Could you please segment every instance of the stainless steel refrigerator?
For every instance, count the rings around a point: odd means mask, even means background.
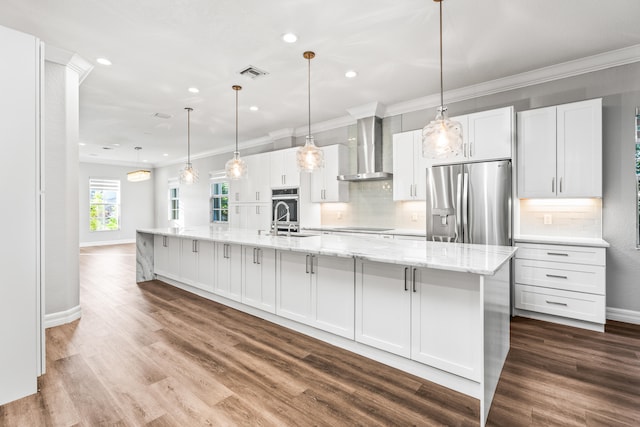
[[[460,164],[427,168],[426,186],[427,196],[426,223],[427,240],[498,245],[511,245],[511,186],[512,180],[510,160]]]

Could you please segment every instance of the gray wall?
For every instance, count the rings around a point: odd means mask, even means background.
[[[450,115],[456,115],[513,105],[517,111],[601,97],[603,98],[603,238],[612,244],[607,253],[607,306],[640,312],[640,253],[635,246],[635,141],[633,132],[635,107],[640,105],[640,63],[636,63],[482,97],[448,105]],[[231,153],[192,162],[200,171],[201,183],[185,191],[182,195],[187,205],[185,226],[208,224],[208,172],[222,169]],[[391,169],[392,137],[394,133],[412,130],[421,128],[435,116],[435,108],[385,118],[383,122],[384,159],[385,169]],[[181,164],[157,169],[155,186],[156,208],[156,227],[167,227],[167,180],[171,177],[177,177]],[[345,138],[353,136],[353,126],[314,134],[317,144],[345,143]],[[270,150],[272,146],[264,146],[251,152]],[[296,138],[294,145],[301,145],[305,138]],[[355,171],[355,160],[352,154],[351,167]],[[351,185],[350,191],[357,192],[359,187]],[[355,149],[353,142],[349,142],[350,152]]]
[[[86,163],[82,162],[79,168],[79,222],[79,227],[80,245],[86,245],[135,240],[137,228],[154,228],[154,212],[155,208],[154,197],[154,179],[142,182],[127,182],[127,173],[137,168],[131,167]],[[121,207],[120,230],[93,232],[89,231],[89,178],[96,178],[119,179],[121,184]],[[152,171],[152,177],[156,171]]]

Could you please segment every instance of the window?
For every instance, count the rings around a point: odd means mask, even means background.
[[[224,222],[228,222],[229,185],[227,181],[211,182],[210,209],[210,221],[215,223]]]
[[[179,187],[175,186],[174,188],[170,186],[169,191],[169,220],[180,220],[180,208],[179,191]]]
[[[98,179],[90,178],[90,231],[108,231],[120,229],[120,180],[102,179]]]

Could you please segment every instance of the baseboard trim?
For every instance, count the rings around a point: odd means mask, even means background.
[[[616,308],[610,307],[606,307],[606,318],[611,320],[635,324],[640,325],[640,311],[636,311]]]
[[[78,319],[81,317],[81,309],[80,304],[76,306],[64,311],[44,315],[44,325],[45,329],[69,323]]]
[[[113,240],[107,241],[86,242],[82,242],[78,245],[81,247],[104,246],[111,245],[135,243],[136,239],[134,238],[132,239]]]

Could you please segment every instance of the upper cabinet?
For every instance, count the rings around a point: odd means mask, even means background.
[[[288,149],[270,152],[270,177],[271,175],[270,183],[272,188],[293,187],[300,187],[300,173],[297,167],[296,156],[297,147]]]
[[[270,153],[264,153],[243,157],[247,167],[247,175],[240,180],[230,180],[230,202],[270,203],[271,198],[270,175]]]
[[[513,106],[478,112],[466,115],[451,117],[451,119],[461,123],[463,132],[463,149],[461,155],[436,161],[427,160],[427,166],[456,163],[485,161],[512,158],[513,132],[513,121],[514,111]]]
[[[428,164],[427,160],[422,155],[422,130],[406,132],[393,135],[393,201],[416,200],[426,200],[426,168]]]
[[[518,156],[518,198],[555,198],[602,197],[602,99],[590,100],[520,112],[518,116]]]
[[[349,198],[349,183],[344,181],[338,181],[336,176],[348,173],[348,148],[340,144],[322,147],[324,153],[325,163],[324,167],[316,171],[311,174],[311,202],[348,202]]]

